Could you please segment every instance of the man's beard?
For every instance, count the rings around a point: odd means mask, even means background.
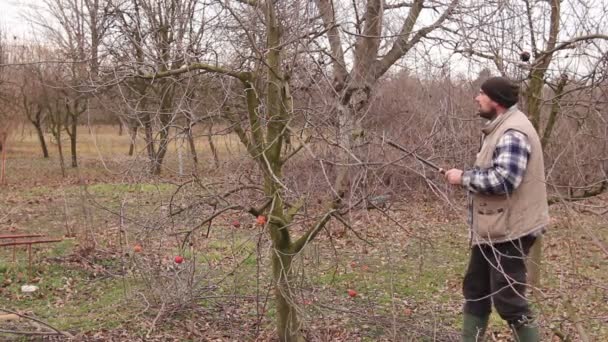
[[[495,108],[493,108],[488,111],[482,111],[481,108],[478,112],[478,115],[483,118],[488,120],[492,120],[496,117],[497,113],[497,112]]]

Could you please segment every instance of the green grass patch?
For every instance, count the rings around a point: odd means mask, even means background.
[[[106,329],[112,329],[120,326],[130,319],[136,310],[141,309],[136,305],[129,304],[129,296],[124,295],[130,293],[131,282],[127,279],[127,289],[122,278],[95,278],[89,271],[84,271],[77,266],[53,263],[45,263],[34,267],[34,278],[30,278],[25,275],[27,271],[25,265],[17,265],[3,273],[5,279],[9,278],[13,283],[9,286],[4,288],[2,295],[5,307],[11,310],[27,312],[59,329],[76,333]],[[40,289],[31,294],[23,294],[20,290],[21,285],[32,282]]]

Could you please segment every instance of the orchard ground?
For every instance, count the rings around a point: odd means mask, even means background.
[[[0,189],[0,234],[37,233],[64,241],[33,247],[33,269],[29,270],[26,248],[0,247],[0,309],[37,319],[0,320],[0,340],[58,340],[39,333],[51,331],[45,324],[71,335],[75,341],[271,341],[276,339],[269,256],[271,251],[267,234],[252,215],[230,211],[215,218],[210,225],[200,223],[203,218],[168,214],[193,204],[202,191],[211,192],[248,165],[240,164],[245,152],[235,136],[214,137],[219,156],[219,167],[215,166],[205,137],[197,138],[199,182],[205,187],[190,187],[192,167],[186,143],[172,142],[162,177],[147,176],[144,143],[137,140],[135,157],[127,157],[129,135],[118,136],[116,127],[82,127],[79,132],[79,169],[67,169],[66,178],[62,177],[54,144],[50,144],[51,159],[41,159],[37,140],[27,127],[13,134],[8,152],[8,185]],[[351,230],[332,221],[325,232],[307,246],[297,261],[297,302],[307,338],[313,341],[458,341],[461,321],[461,283],[468,256],[467,230],[464,218],[464,201],[456,193],[450,206],[430,193],[417,193],[383,211],[362,209],[350,213]],[[533,297],[545,341],[581,341],[585,334],[590,341],[608,340],[608,249],[608,234],[603,217],[579,212],[574,205],[551,206],[552,223],[544,242],[542,284]],[[490,330],[492,341],[511,341],[507,325],[493,313]],[[20,291],[23,284],[34,284],[40,289],[30,295]],[[189,241],[184,244],[185,233],[195,228]]]

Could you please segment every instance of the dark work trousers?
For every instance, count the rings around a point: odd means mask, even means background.
[[[470,260],[463,284],[463,292],[465,299],[464,312],[479,317],[484,317],[490,314],[492,302],[500,316],[510,324],[516,325],[521,321],[531,319],[531,312],[525,295],[526,285],[526,271],[525,258],[537,237],[529,235],[512,241],[490,245],[476,245],[472,247]]]

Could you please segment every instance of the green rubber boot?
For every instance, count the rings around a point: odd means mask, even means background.
[[[482,342],[487,327],[488,326],[489,316],[482,317],[478,317],[464,312],[463,319],[462,342]]]
[[[538,325],[534,322],[529,322],[531,323],[526,323],[518,326],[517,328],[513,327],[515,337],[517,342],[540,342],[540,333]]]

